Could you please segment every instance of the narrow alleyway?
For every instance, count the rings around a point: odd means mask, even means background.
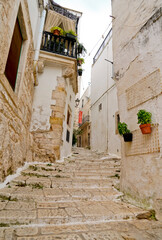
[[[33,164],[21,172],[21,175],[17,177],[4,188],[0,189],[0,240],[39,240],[106,240],[158,240],[162,239],[162,224],[154,220],[150,220],[138,219],[142,213],[147,212],[136,207],[121,201],[122,193],[118,191],[120,172],[120,159],[115,158],[111,158],[102,154],[93,153],[89,150],[79,149],[75,148],[72,155],[63,162],[58,162],[54,164]]]

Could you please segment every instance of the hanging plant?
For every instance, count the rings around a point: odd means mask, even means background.
[[[87,51],[83,44],[79,43],[77,49],[78,50],[78,54],[82,54],[87,52]]]
[[[123,136],[125,142],[131,142],[133,137],[133,135],[128,128],[126,123],[124,121],[123,123],[119,122],[118,124],[118,128],[119,134]]]
[[[82,76],[83,69],[78,69],[78,75],[81,76]]]
[[[142,133],[145,134],[150,134],[151,132],[151,119],[152,115],[151,113],[146,111],[147,110],[139,110],[137,114],[138,120],[138,124],[140,124],[140,126],[139,126],[141,130]]]
[[[80,66],[85,63],[84,58],[77,58],[77,65]]]

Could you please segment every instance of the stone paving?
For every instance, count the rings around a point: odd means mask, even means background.
[[[75,148],[73,152],[72,156],[61,162],[41,164],[31,164],[27,169],[23,170],[19,176],[7,184],[5,188],[0,189],[0,240],[39,240],[125,240],[158,240],[162,239],[162,223],[149,219],[137,219],[142,214],[150,214],[149,212],[127,203],[121,200],[122,193],[115,188],[119,185],[120,171],[120,159],[103,154],[99,154],[80,148]]]

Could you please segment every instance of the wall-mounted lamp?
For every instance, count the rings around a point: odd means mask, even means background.
[[[75,101],[76,104],[75,107],[78,107],[80,100],[77,98]]]

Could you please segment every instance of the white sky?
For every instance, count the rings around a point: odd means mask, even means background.
[[[80,37],[79,42],[83,43],[86,49],[88,54],[84,57],[85,59],[85,64],[82,65],[83,70],[84,69],[82,77],[81,90],[81,96],[86,89],[88,85],[88,82],[91,82],[91,67],[95,53],[96,53],[103,40],[102,35],[105,37],[108,31],[108,27],[112,19],[109,17],[111,14],[111,0],[60,0],[56,0],[54,1],[62,6],[82,12],[83,14],[80,20]],[[91,53],[89,57],[89,55],[90,51]]]

